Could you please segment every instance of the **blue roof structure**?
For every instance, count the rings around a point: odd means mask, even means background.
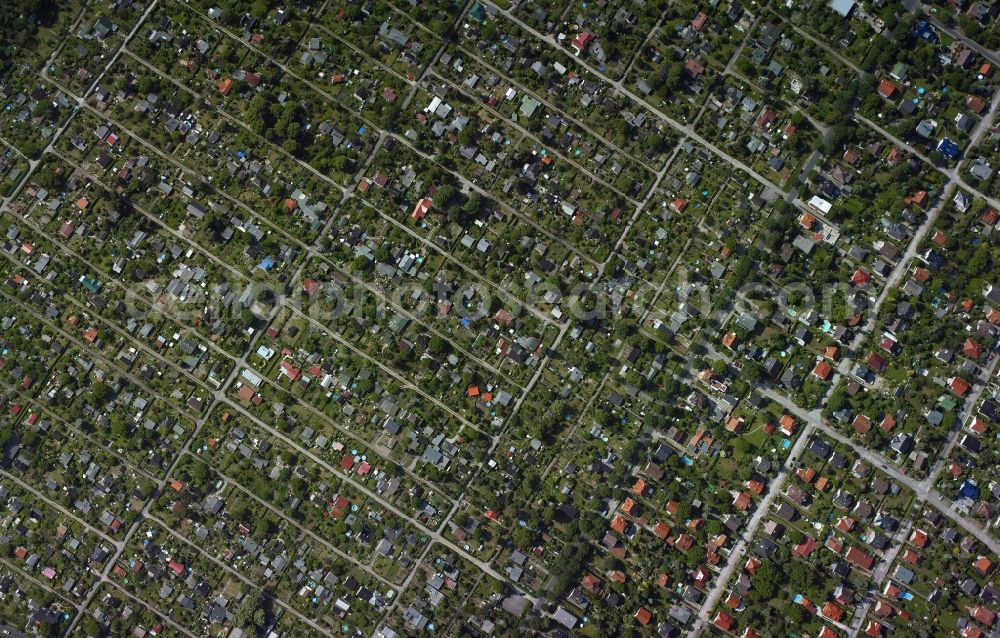
[[[960,491],[961,496],[974,500],[978,499],[980,494],[980,490],[978,486],[967,479],[961,486]]]
[[[921,38],[931,43],[935,44],[939,42],[939,37],[931,24],[926,20],[920,20],[916,25],[915,30],[917,35]]]
[[[830,0],[830,8],[842,17],[848,17],[856,4],[855,0]]]
[[[949,160],[953,160],[957,159],[960,153],[960,150],[957,144],[948,138],[942,138],[937,145],[936,150]]]

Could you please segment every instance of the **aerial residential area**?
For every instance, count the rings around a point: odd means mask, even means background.
[[[1000,603],[1000,3],[984,0],[427,0],[7,0],[0,10],[0,636],[114,638],[474,637],[999,638]]]

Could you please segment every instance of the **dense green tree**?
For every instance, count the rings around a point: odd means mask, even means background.
[[[5,64],[17,57],[14,51],[23,46],[32,44],[39,28],[50,26],[55,22],[59,11],[59,3],[54,0],[6,0],[0,4],[0,58]]]
[[[264,625],[266,621],[266,611],[264,605],[263,593],[260,589],[256,589],[246,595],[235,615],[235,621],[238,627],[251,634],[256,635]]]

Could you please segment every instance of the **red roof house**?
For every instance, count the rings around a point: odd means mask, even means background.
[[[866,571],[870,571],[874,561],[873,557],[854,547],[849,548],[844,557],[847,561]]]
[[[589,32],[583,31],[576,36],[570,45],[576,50],[577,55],[586,51],[595,38],[595,36]]]
[[[430,212],[434,201],[430,198],[423,198],[416,205],[411,215],[412,219],[421,220]]]

